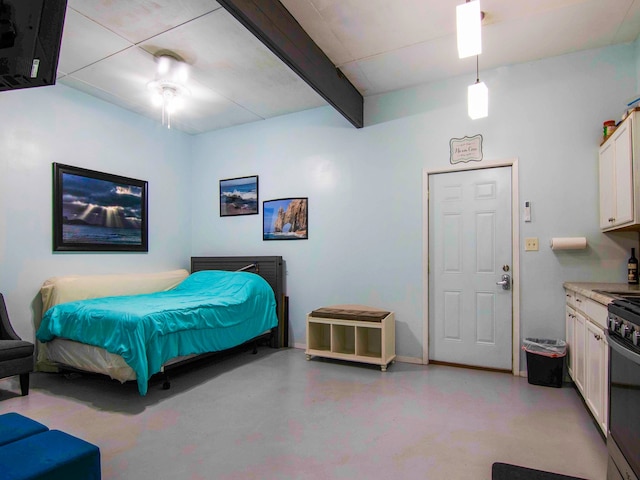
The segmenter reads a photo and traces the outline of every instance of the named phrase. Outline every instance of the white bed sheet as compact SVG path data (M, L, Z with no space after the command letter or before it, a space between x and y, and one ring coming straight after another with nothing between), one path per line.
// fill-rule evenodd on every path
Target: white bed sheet
M85 344L65 339L56 339L47 343L47 359L52 362L80 369L84 371L105 374L114 379L123 383L132 380L136 380L136 374L124 361L121 356L109 353L103 348Z
M120 355L113 354L100 347L85 344L66 339L59 338L47 343L47 354L50 361L63 365L76 368L85 371L103 374L107 375L111 378L122 382L136 380L136 374ZM173 358L163 365L168 366L175 363L197 356L194 355Z

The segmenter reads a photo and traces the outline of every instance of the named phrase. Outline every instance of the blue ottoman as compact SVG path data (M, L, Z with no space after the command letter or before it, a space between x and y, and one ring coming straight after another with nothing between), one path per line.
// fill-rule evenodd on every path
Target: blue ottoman
M97 446L59 430L49 430L46 426L18 414L0 415L0 480L101 480L100 450Z
M16 441L29 436L48 431L48 427L40 423L16 413L9 413L0 415L0 446Z

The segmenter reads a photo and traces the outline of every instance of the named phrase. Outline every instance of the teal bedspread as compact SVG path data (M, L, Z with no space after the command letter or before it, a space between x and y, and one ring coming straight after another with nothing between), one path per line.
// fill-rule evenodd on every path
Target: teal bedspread
M172 290L140 295L98 298L60 304L48 309L35 336L43 343L59 337L101 347L114 354L120 355L135 372L140 394L146 395L149 377L161 370L163 364L174 357L218 351L239 345L276 326L278 322L275 310L275 295L266 280L253 273L210 270L193 273Z

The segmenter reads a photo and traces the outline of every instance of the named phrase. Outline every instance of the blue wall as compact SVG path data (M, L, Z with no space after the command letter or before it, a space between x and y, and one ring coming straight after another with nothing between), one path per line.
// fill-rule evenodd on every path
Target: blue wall
M126 111L61 85L50 87L4 92L0 96L0 213L0 291L4 294L13 325L23 338L33 339L34 315L38 315L39 289L44 280L52 276L75 274L134 272L150 272L189 267L191 224L189 186L191 171L191 137L176 131L167 131L157 122ZM128 253L52 253L52 162L56 162L149 181L149 252L144 254Z
M329 107L197 136L193 145L193 253L199 255L229 255L255 252L283 255L288 265L287 281L293 344L305 344L305 314L315 308L335 304L366 304L396 312L398 354L403 357L422 358L423 319L422 250L423 240L422 171L449 168L449 142L450 138L483 134L485 160L518 158L521 207L526 199L533 205L532 222L518 225L521 237L540 237L540 252L521 252L521 337L564 338L564 281L624 281L628 246L637 243L637 234L602 235L598 226L598 150L603 120L620 117L627 98L636 91L635 51L633 45L624 45L479 73L490 90L490 113L487 119L471 121L466 114L466 87L474 78L458 78L365 99L366 127L357 131ZM217 179L256 174L260 176L260 200L294 196L309 196L309 241L262 242L260 217L220 218L217 212ZM586 236L590 246L586 251L554 252L548 247L551 236Z
M484 139L484 158L491 161L518 157L520 202L530 201L533 207L532 222L518 225L521 237L539 236L540 252L521 252L521 335L564 338L564 281L624 281L629 246L637 246L638 234L600 234L598 227L597 154L603 120L620 117L626 100L637 92L637 47L633 43L479 73L490 90L490 117L472 122L466 115L466 87L475 79L461 77L365 99L365 129L355 129L330 106L192 137L164 129L157 123L60 85L0 94L1 118L14 117L0 132L0 290L6 295L16 328L25 338L32 338L32 304L43 281L53 275L163 270L188 266L189 255L282 255L287 263L287 292L290 297L291 342L304 345L305 313L320 306L343 303L368 304L397 312L397 354L408 359L422 358L423 318L422 251L423 245L422 172L449 167L449 138L481 133ZM146 254L52 254L51 249L51 162L61 162L150 181L150 252ZM260 200L300 196L309 197L309 241L262 241L261 216L219 217L218 184L219 179L259 174ZM590 247L581 252L552 252L547 246L551 236L587 236Z

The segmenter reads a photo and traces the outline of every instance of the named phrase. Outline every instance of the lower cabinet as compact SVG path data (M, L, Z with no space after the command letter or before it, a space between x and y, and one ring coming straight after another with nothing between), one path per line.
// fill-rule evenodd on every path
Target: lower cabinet
M587 406L605 436L607 435L608 421L608 346L604 332L607 314L606 307L579 294L574 294L582 298L571 305L568 295L566 310L566 338L568 349L568 357L567 362L569 374L584 399Z
M585 354L586 388L585 396L585 401L591 410L601 429L606 433L607 431L607 417L605 409L607 393L607 384L608 366L607 357L608 351L606 342L606 338L602 329L598 326L589 321L586 323Z
M575 365L574 350L571 346L574 345L575 332L574 331L575 316L576 314L575 309L568 305L565 307L565 316L566 320L565 325L566 329L565 332L565 336L567 347L567 354L565 363L569 377L574 378L574 373L573 366Z
M575 356L574 375L573 379L582 395L585 396L585 354L586 320L584 316L578 312L576 312L574 324L574 343L573 347L575 351Z

